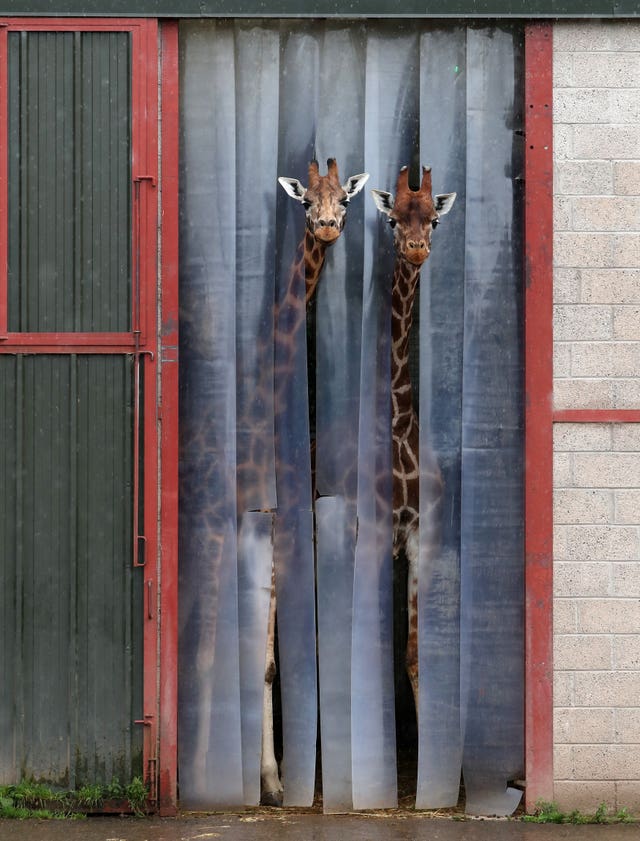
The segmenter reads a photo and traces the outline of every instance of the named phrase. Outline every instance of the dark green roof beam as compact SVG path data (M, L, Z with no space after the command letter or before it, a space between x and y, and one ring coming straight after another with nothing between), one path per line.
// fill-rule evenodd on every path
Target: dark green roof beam
M640 0L402 0L306 0L58 0L0 0L0 16L77 16L186 18L201 17L339 17L344 18L379 17L488 18L546 18L565 17L578 18L601 17L640 17Z

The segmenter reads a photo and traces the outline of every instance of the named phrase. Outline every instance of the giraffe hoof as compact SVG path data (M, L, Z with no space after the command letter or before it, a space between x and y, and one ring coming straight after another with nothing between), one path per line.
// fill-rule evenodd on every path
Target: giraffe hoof
M261 805L269 807L282 807L283 803L283 796L282 791L271 791L269 792L263 792L261 796Z

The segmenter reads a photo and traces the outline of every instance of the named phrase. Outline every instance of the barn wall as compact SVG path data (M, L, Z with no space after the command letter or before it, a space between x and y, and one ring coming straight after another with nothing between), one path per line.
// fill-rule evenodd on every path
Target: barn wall
M558 22L554 28L554 410L637 410L640 399L640 22ZM611 807L640 812L640 448L640 423L555 423L554 520L554 796L561 808L594 811L603 800Z

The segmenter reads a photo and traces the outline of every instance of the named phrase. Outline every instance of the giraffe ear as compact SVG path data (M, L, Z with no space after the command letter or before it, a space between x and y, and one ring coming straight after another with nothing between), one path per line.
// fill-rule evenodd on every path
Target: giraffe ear
M361 191L369 177L369 173L360 173L362 174L355 175L348 178L346 183L343 185L343 189L346 193L349 199Z
M306 190L298 179L286 177L279 177L278 181L289 196L298 201L303 202Z
M454 192L450 193L436 195L434 199L435 208L439 215L443 215L449 212L456 198L457 193Z
M388 216L392 211L394 203L394 198L392 194L388 192L376 189L372 189L371 192L376 206L380 212Z

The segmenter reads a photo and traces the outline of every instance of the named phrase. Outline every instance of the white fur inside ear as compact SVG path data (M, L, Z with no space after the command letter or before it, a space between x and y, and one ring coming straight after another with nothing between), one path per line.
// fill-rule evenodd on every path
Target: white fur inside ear
M379 211L386 215L389 215L393 209L394 199L392 194L388 192L376 189L372 189L371 191L375 204Z
M435 208L439 215L443 215L449 212L456 198L457 194L454 192L451 193L435 195Z
M306 191L304 187L298 179L286 177L279 177L278 181L289 196L302 203Z
M342 186L349 199L361 191L369 177L369 173L360 173L362 174L355 175L348 178L346 183Z

